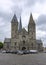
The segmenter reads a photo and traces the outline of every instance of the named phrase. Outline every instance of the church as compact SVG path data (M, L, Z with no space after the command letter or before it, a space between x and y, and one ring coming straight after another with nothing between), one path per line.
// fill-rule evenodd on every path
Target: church
M28 26L28 30L27 32L25 28L22 28L22 23L21 18L20 16L20 21L19 23L15 14L14 15L11 21L11 38L5 38L4 43L4 49L7 50L35 50L42 51L43 49L43 44L41 40L36 40L36 25L33 19L32 13L30 16Z

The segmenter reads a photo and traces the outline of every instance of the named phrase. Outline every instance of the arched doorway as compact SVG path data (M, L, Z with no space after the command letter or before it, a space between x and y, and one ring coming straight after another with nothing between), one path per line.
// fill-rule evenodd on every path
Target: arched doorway
M22 50L26 50L26 47L22 47Z

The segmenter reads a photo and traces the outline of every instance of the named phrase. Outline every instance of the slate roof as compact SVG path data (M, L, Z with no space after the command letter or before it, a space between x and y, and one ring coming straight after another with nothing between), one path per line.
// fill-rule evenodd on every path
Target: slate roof
M4 42L6 43L10 42L9 43L11 42L11 38L5 38Z
M33 23L34 24L36 23L34 22L32 14L30 14L29 24Z
M13 19L12 17L12 22L18 22L16 15L14 13Z

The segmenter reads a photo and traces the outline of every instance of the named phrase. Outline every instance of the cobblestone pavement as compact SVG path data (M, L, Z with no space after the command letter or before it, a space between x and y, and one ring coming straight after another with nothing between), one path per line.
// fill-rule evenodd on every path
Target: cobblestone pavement
M5 54L7 53L4 54L0 53L0 65L46 65L46 53L33 54L26 55L22 55L10 54Z

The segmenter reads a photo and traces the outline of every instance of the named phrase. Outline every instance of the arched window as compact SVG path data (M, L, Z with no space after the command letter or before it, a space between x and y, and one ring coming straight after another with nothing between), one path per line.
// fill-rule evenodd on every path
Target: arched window
M33 43L31 45L33 50Z
M27 47L22 47L22 50L25 50L26 48Z
M25 38L26 36L25 35L21 36Z
M15 41L15 45L16 47L16 43Z
M25 40L23 40L23 45L25 45Z

